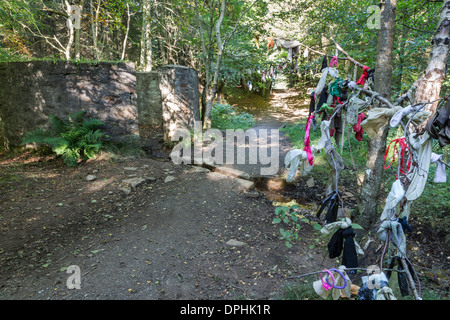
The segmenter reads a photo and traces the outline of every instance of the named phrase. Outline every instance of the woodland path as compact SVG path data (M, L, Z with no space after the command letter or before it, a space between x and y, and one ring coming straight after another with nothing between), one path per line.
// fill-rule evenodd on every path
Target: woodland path
M1 180L0 185L0 299L35 299L40 300L79 299L86 300L109 299L161 299L168 300L191 299L280 299L286 285L293 282L285 277L323 268L328 259L311 225L304 223L301 239L290 249L280 239L279 226L272 224L275 209L272 201L254 189L252 182L191 165L176 165L169 161L135 157L110 159L107 155L74 168L67 168L61 161L33 154L0 159ZM264 116L256 114L259 128L276 128L303 115L288 105L298 103L295 92L274 92L272 99L273 108ZM81 289L67 289L68 266L80 267ZM136 186L130 186L129 179L137 179ZM97 179L86 181L87 175L95 175Z

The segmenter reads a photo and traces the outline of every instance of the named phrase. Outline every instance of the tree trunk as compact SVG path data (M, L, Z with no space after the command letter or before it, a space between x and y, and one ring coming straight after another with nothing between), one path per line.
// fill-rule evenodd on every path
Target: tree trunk
M450 40L449 36L450 24L450 0L444 0L442 9L436 32L431 42L432 46L431 56L423 77L418 82L415 98L415 103L432 101L438 99L440 96L441 87L445 77L446 66L449 54L449 48ZM439 102L434 102L436 103L426 105L424 110L429 112L433 115ZM418 127L419 131L426 127L426 121Z
M376 137L368 142L368 146L365 176L361 190L360 201L358 205L358 210L359 214L357 220L364 228L368 229L377 221L378 217L377 207L380 191L382 181L384 154L386 147L386 142L389 130L389 124L379 129ZM397 0L386 0L381 6L381 28L378 35L378 51L374 77L375 79L374 90L390 101L391 95L391 84L393 65L393 50L395 30L395 21Z
M75 58L76 60L80 60L81 56L81 31L82 31L81 27L75 29ZM82 0L78 6L80 11L79 10L80 15L80 19L81 19L84 6L85 0Z
M152 50L150 33L151 21L151 0L145 0L143 4L142 32L141 39L140 67L142 71L148 72L152 70Z
M218 84L220 73L220 69L222 60L224 45L222 42L221 37L220 30L224 17L226 2L226 0L222 0L221 3L220 15L219 19L216 24L215 30L216 34L216 38L218 46L218 53L215 72L212 84L212 90L207 99L206 107L205 113L203 117L204 121L203 122L203 128L208 130L211 126L211 120L210 118L214 100L218 91Z
M124 60L126 51L127 43L130 27L130 20L131 18L129 5L128 3L126 4L127 8L127 25L125 34L122 49L121 60Z

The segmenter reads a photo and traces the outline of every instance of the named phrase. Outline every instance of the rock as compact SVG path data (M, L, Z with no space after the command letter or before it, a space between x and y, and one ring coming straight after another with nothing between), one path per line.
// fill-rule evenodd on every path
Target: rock
M86 178L87 181L92 181L96 179L96 176L94 175L88 175Z
M124 180L122 181L133 188L135 188L139 185L145 182L146 180L146 179L138 177L134 178Z
M244 192L245 197L250 198L258 198L260 196L259 192L255 191L251 192Z
M176 177L171 176L167 176L164 181L165 183L170 182L176 179L174 178Z
M189 173L209 173L210 171L209 169L202 167L194 166L190 171L189 169Z
M127 194L127 195L131 193L131 189L129 188L122 188L118 189L120 190L126 194Z
M238 178L235 178L239 185L239 189L243 190L241 191L246 191L251 190L255 188L255 186L254 182Z
M234 239L230 239L227 243L226 241L226 245L233 247L240 247L245 245L245 243Z
M131 171L135 171L139 169L136 167L125 167L124 170Z
M248 180L250 180L250 176L248 173L244 172L243 171L228 167L216 167L214 172L218 172L223 174L232 176L243 179Z
M310 188L314 187L315 185L315 183L314 178L311 177L308 181L307 179L306 185Z

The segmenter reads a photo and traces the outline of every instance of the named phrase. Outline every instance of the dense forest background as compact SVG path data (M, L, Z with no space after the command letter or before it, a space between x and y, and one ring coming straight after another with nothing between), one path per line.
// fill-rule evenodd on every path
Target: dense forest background
M216 25L220 18L221 0L196 1L174 0L161 1L157 0L124 0L78 0L71 3L66 0L45 0L29 1L1 0L0 5L0 61L20 61L33 59L74 59L82 62L95 61L133 61L139 70L152 70L166 64L177 64L189 66L201 72L203 84L210 81L217 62L218 47ZM224 51L219 80L231 85L239 83L241 74L249 70L258 70L286 60L287 51L277 48L268 47L268 37L297 40L315 50L332 54L336 51L331 36L356 60L373 68L376 62L378 29L374 27L376 11L370 6L377 5L376 0L330 1L296 0L292 1L278 0L273 1L261 0L227 0L220 30L221 40L228 40ZM423 0L400 0L397 5L392 84L394 96L410 86L427 65L431 41L442 7L442 2ZM300 54L295 83L300 86L317 81L322 56L310 50L308 54ZM81 9L81 30L71 29L67 26L68 17L73 14L71 4ZM353 64L341 63L338 68L348 74L353 74Z

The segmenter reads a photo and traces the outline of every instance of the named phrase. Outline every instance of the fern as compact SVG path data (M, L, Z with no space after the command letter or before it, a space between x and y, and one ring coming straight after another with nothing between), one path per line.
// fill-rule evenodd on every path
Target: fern
M34 143L41 145L48 145L56 155L61 156L64 162L69 166L76 166L80 159L85 160L91 159L95 157L103 147L103 139L108 137L100 128L104 123L96 118L91 118L84 121L85 111L70 114L66 119L61 119L53 115L50 116L52 130L48 130L36 129L25 134L21 144Z

